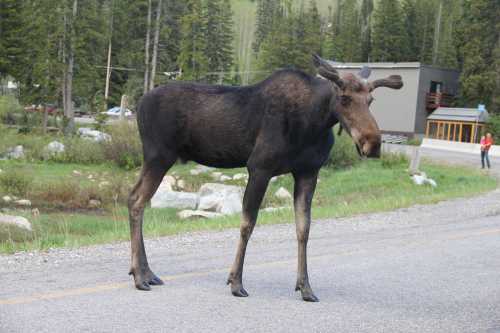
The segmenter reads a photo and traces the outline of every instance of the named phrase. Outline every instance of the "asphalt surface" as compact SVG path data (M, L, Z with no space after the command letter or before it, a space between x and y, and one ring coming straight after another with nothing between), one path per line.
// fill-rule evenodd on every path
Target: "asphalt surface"
M474 198L454 200L442 203L344 219L315 221L312 227L309 248L309 274L313 289L320 299L320 303L305 303L294 290L296 267L296 243L293 224L257 227L249 244L244 274L244 284L251 297L234 298L225 283L236 248L239 230L233 229L220 232L191 234L147 240L146 245L152 269L165 280L165 284L148 292L136 291L127 273L129 265L128 242L71 250L60 249L42 253L28 253L0 257L0 332L305 332L500 332L500 190Z

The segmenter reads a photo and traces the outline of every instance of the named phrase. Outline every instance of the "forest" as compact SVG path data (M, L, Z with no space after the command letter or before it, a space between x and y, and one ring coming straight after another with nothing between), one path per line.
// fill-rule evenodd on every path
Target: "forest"
M19 88L19 98L23 104L54 104L63 109L65 117L71 117L74 108L91 114L120 103L122 94L129 95L132 106L143 93L170 80L186 80L217 84L237 85L254 83L279 68L294 67L312 73L311 53L317 53L326 58L341 62L421 62L425 64L459 70L461 74L460 106L475 106L483 102L491 112L500 112L500 0L217 0L0 0L0 80L14 80Z

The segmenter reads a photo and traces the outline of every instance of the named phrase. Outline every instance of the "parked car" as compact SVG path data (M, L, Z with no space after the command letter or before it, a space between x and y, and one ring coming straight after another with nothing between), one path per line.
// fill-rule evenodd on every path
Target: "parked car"
M109 116L114 116L119 117L121 112L121 108L119 107L115 107L103 112ZM132 111L128 109L125 108L124 115L124 116L128 117L132 115Z

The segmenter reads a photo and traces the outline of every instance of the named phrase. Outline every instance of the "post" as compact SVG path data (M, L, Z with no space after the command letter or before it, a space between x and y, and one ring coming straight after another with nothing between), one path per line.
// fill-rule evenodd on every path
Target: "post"
M46 106L44 104L43 109L43 114L42 129L42 133L45 135L47 131L48 114L48 110Z
M120 120L123 120L125 116L125 111L128 105L128 99L127 95L122 95L121 99L120 110Z
M409 173L411 176L419 173L420 159L420 146L415 146L412 151L411 154L411 159L409 169Z

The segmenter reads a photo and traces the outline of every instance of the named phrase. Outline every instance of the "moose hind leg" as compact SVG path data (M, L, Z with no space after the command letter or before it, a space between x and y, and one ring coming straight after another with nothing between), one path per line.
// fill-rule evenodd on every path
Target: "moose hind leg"
M133 275L136 288L140 290L150 290L150 285L160 285L164 282L159 278L150 270L145 250L142 230L144 210L146 204L151 198L156 191L162 180L167 170L172 166L175 161L175 157L171 156L167 161L163 160L145 161L141 173L140 177L130 194L128 202L129 217L131 237L131 266L129 274Z
M311 221L311 205L317 181L317 171L309 174L294 174L295 181L294 196L294 205L296 225L296 231L298 243L298 264L297 281L295 290L298 291L300 290L304 301L316 302L320 300L314 295L309 282L307 267L307 245Z
M237 249L237 253L228 278L227 284L231 284L231 291L234 296L241 297L246 297L249 295L243 287L242 279L244 260L247 244L255 225L257 218L259 209L270 179L271 177L270 173L263 171L249 171L249 180L245 192L243 200L243 205L242 220L240 230L240 237Z

